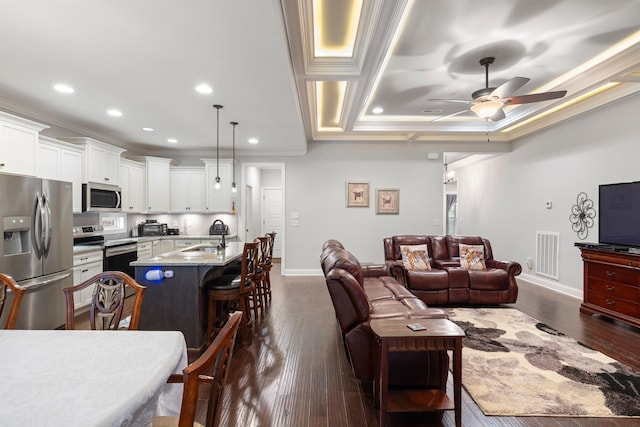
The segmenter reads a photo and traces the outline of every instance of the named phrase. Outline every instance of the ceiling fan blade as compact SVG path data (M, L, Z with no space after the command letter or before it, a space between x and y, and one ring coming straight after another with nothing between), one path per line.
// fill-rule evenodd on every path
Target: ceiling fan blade
M562 91L546 92L542 93L525 95L510 97L503 100L506 105L510 105L531 103L549 100L554 99L561 98L565 96L568 91Z
M531 79L522 77L515 77L497 87L490 95L490 97L505 98L511 94L515 92L527 83Z
M490 118L491 121L496 122L505 118L507 117L502 109L498 109L495 114L491 117Z
M431 121L434 122L435 122L443 120L469 111L469 109L465 109L443 116L439 117Z
M474 101L465 100L453 99L429 99L426 101L431 102L446 102L461 103L470 104Z

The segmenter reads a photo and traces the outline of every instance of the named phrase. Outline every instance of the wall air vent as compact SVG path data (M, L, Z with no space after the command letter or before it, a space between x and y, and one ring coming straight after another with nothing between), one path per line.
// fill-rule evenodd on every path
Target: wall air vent
M559 240L560 234L555 232L538 231L536 234L536 274L557 280L559 280Z

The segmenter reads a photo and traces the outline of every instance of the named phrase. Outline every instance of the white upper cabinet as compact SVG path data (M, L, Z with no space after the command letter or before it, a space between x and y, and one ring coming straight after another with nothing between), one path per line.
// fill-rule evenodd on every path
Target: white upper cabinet
M176 168L171 168L171 212L201 213L205 211L205 171L204 167L178 167Z
M75 145L63 142L59 140L41 136L38 142L38 146L36 156L36 176L43 178L71 182L73 186L73 212L80 213L82 208L82 183L83 149Z
M143 156L141 157L133 157L132 160L144 162L146 170L146 177L145 184L146 196L145 213L166 213L170 212L170 165L172 159Z
M140 213L145 211L145 163L136 162L125 159L121 159L120 164L120 178L122 193L122 211L130 213Z
M215 159L202 159L205 164L205 189L206 193L205 206L205 213L227 213L231 212L232 205L231 194L231 187L233 180L232 171L232 160L220 159L219 164L219 175L221 179L221 189L215 189L215 179L217 175L218 167Z
M83 176L83 182L96 182L105 184L120 185L119 172L120 174L120 159L122 152L127 150L89 138L63 138L63 140L84 146L85 150L85 166Z
M25 119L0 112L0 172L25 175L36 175L36 166L38 138L41 130L48 128L47 126Z

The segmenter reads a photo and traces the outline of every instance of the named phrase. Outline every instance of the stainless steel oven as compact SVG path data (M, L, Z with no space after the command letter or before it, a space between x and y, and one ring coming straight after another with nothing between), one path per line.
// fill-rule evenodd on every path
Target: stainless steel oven
M111 243L107 241L104 247L103 270L106 271L121 271L126 273L133 278L135 278L135 269L129 264L132 262L137 260L137 242L125 242Z
M103 271L120 271L125 273L135 279L135 269L129 264L137 259L137 243L135 239L127 238L112 240L105 240L102 226L98 225L92 226L84 226L74 227L74 245L95 245L103 247ZM127 291L127 296L132 292Z

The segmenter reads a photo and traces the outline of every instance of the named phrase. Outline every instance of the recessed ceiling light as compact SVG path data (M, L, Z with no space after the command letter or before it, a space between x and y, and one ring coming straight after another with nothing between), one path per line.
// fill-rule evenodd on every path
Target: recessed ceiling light
M213 90L212 89L209 85L205 84L199 84L199 85L195 87L195 90L200 93L203 94L208 94L212 93Z
M380 114L385 110L381 107L376 107L372 109L372 113L375 114Z
M120 117L124 114L122 112L116 109L111 109L107 111L107 114L114 117Z
M170 143L174 144L178 142L178 140L174 138L169 138L167 141Z
M66 84L62 83L60 83L54 85L54 89L59 92L69 94L74 93L75 90L70 86Z
M154 129L149 127L143 127L142 130L147 132L151 132L155 130Z
M257 138L253 137L251 138L249 138L248 141L250 144L256 144L260 141Z

